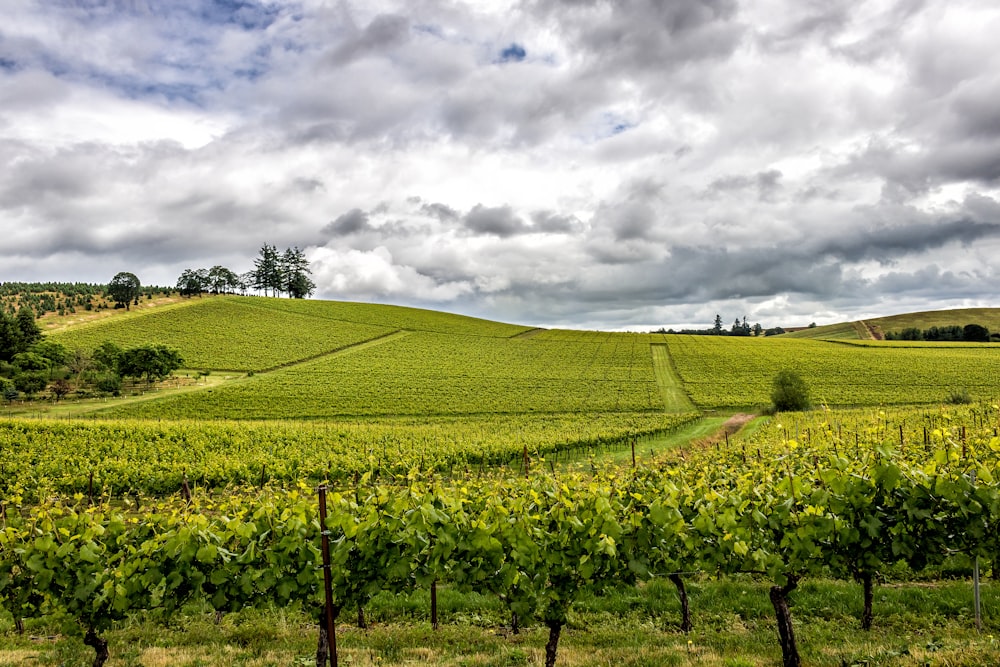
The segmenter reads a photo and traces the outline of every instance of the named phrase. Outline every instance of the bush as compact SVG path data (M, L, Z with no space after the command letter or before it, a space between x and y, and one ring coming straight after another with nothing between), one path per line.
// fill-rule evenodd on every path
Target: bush
M808 388L804 381L796 372L789 370L781 370L774 379L771 396L772 402L772 408L774 412L793 411L807 410L811 406Z
M122 381L120 377L114 374L109 373L102 376L96 381L96 386L99 391L117 396L120 395L122 385Z
M946 403L954 405L963 405L972 403L972 398L967 389L962 389L958 390L952 390L947 396L945 400Z

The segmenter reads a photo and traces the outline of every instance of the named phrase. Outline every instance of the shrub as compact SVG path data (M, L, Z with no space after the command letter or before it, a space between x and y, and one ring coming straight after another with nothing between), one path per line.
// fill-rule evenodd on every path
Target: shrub
M804 380L795 372L787 369L781 371L775 376L771 395L773 412L794 411L807 410L810 406L809 392Z
M967 389L961 389L957 390L952 390L947 396L945 400L946 403L954 405L963 405L972 403L972 398Z

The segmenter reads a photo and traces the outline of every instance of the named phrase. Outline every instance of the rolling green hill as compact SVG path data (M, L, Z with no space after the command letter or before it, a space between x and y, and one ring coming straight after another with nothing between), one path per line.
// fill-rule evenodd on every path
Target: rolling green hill
M908 328L926 329L954 325L979 324L994 332L1000 331L1000 308L967 308L907 313L870 319L862 321L840 323L809 328L781 334L783 338L825 339L829 340L846 339L862 340L867 339L881 339L887 332L898 332Z
M153 310L126 314L90 322L51 333L50 337L72 349L92 350L106 340L123 347L153 342L166 344L179 350L187 368L236 371L261 371L320 356L403 329L445 333L463 333L481 336L508 337L529 329L444 313L401 307L335 302L286 300L254 297L220 296L190 300Z
M430 416L685 412L696 406L701 409L753 408L768 405L772 379L781 369L796 369L805 379L816 402L829 405L898 405L939 403L955 392L967 392L974 398L993 399L1000 376L1000 347L985 345L900 344L864 339L874 326L929 326L974 320L1000 326L1000 310L939 311L813 328L778 337L744 338L543 330L418 309L357 303L228 296L192 300L75 326L49 335L72 348L92 349L106 339L123 346L157 342L179 349L188 368L233 371L250 375L195 391L101 407L92 414L111 418L226 419L323 419L401 416Z

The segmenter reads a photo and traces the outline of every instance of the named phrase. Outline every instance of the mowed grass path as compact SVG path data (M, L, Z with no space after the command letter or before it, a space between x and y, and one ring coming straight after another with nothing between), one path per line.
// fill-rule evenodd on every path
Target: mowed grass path
M673 366L668 347L664 345L651 345L652 363L658 387L665 406L668 411L684 412L694 410L694 406L684 389L682 383Z

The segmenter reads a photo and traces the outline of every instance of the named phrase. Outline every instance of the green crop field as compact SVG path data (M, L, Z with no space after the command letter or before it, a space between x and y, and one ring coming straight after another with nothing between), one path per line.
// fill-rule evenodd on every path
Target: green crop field
M649 412L536 415L486 415L457 418L390 418L307 423L288 421L256 422L245 421L207 422L194 419L170 421L0 420L0 498L27 494L35 498L50 493L141 493L159 496L177 491L186 476L194 487L214 488L255 484L265 481L284 486L305 479L316 485L326 479L345 483L358 473L375 472L389 477L416 469L446 472L481 471L483 466L520 465L523 450L532 457L569 455L621 445L633 439L669 431L695 418L694 413L672 414Z
M187 368L240 371L262 370L327 353L349 345L390 333L394 329L374 324L337 321L333 319L252 306L253 298L218 297L192 301L139 315L101 320L51 334L52 339L72 349L92 350L106 340L123 347L134 346L153 341L164 343L179 350Z
M684 387L695 404L702 408L762 406L769 404L772 380L779 371L786 368L796 371L804 378L816 403L832 405L890 405L940 403L953 391L967 390L974 398L991 399L1000 394L1000 347L980 344L903 346L882 343L861 345L809 340L774 338L759 339L677 335L659 338L669 350Z
M664 406L653 372L649 345L640 337L604 335L577 340L553 341L541 337L501 338L408 331L369 345L251 378L207 392L195 393L104 410L100 414L117 417L282 419L372 415L560 413L564 412L663 411Z

